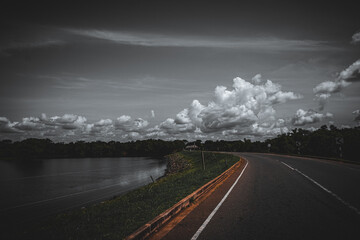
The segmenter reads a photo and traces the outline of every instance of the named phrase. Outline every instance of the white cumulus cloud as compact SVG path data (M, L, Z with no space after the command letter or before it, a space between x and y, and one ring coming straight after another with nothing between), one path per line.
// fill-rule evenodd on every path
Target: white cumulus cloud
M158 126L159 131L172 134L187 133L192 133L196 130L206 134L220 133L225 136L230 135L241 135L268 134L276 132L281 132L280 127L276 127L276 112L273 106L277 104L284 103L288 101L302 98L301 95L290 92L285 92L281 90L281 85L276 84L269 80L262 84L261 81L256 81L261 77L258 73L252 80L256 85L239 77L233 79L233 87L230 89L224 86L218 86L215 88L213 100L206 105L202 105L198 100L194 100L189 108L184 109L177 114L175 119L169 118ZM275 132L272 130L278 128Z
M315 94L327 94L340 92L343 88L351 84L343 80L339 80L341 81L326 81L321 83L316 86L313 90Z
M54 116L49 118L45 115L47 114L42 114L40 118L41 123L42 123L49 126L58 126L64 129L71 130L87 127L86 126L87 119L85 117L76 115L74 114L65 114L62 116Z
M261 74L257 74L252 78L252 82L255 84L260 84L262 81L262 75Z
M102 135L111 134L114 127L113 125L113 121L110 119L101 119L100 121L86 125L86 131L91 134L95 135L99 133L104 134Z
M326 81L319 84L314 88L313 87L313 92L314 92L319 103L319 111L323 110L326 104L328 99L331 95L331 94L341 92L345 87L349 86L352 82L359 81L360 81L360 59L359 59L342 71L340 73L337 79L333 81Z
M360 81L360 59L358 60L352 64L347 68L340 73L339 76L340 79L343 80L352 82L353 81Z
M149 124L149 122L148 121L141 118L138 118L133 120L130 116L124 115L122 115L116 119L115 124L116 129L119 129L125 132L142 132Z
M320 122L325 119L328 119L333 117L333 114L329 113L324 114L316 112L312 110L310 110L306 111L302 109L298 109L296 113L292 119L292 124L295 126L303 126L307 124L311 124L315 123Z
M37 130L42 130L46 128L46 125L43 123L42 123L40 119L36 117L26 117L22 119L22 122L16 124L14 127L20 130L30 131Z

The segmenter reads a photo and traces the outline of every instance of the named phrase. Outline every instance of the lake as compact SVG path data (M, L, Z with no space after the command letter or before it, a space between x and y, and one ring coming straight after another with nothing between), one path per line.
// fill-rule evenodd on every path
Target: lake
M164 175L166 167L166 161L161 159L156 159L141 157L122 157L120 158L93 158L71 159L52 159L24 162L18 162L0 161L0 187L1 191L0 206L0 219L8 219L8 223L18 223L20 218L23 221L31 221L61 212L68 209L79 207L98 202L123 194L130 190L134 189L152 182L151 175L154 180Z

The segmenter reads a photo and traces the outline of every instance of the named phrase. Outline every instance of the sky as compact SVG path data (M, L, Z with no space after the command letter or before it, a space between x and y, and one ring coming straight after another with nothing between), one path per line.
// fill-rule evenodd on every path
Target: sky
M314 130L325 124L332 124L340 128L360 126L360 19L356 1L348 1L319 3L260 1L152 1L132 0L95 4L87 2L43 1L5 1L1 8L0 24L2 32L0 39L0 139L22 140L28 138L48 138L56 142L85 141L128 141L148 139L227 140L262 140L290 132L295 128Z

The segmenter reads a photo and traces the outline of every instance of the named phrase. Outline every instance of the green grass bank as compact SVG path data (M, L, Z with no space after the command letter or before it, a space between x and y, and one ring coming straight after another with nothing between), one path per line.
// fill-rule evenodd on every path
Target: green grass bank
M166 176L150 184L113 199L81 209L77 209L60 214L44 223L34 227L19 239L82 239L86 240L95 239L122 239L133 232L146 223L203 185L219 175L239 160L239 158L228 154L208 153L204 153L206 170L203 170L200 152L180 152L169 156L169 164Z

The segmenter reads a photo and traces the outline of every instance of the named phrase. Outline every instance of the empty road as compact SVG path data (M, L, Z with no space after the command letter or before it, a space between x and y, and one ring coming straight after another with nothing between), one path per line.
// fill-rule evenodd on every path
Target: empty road
M249 162L241 177L239 172L230 178L211 195L188 215L167 234L163 239L360 239L360 165L354 165L322 160L277 155L250 153L233 153L244 158ZM231 192L228 190L233 186ZM227 198L223 200L228 192ZM238 182L234 184L238 177Z

